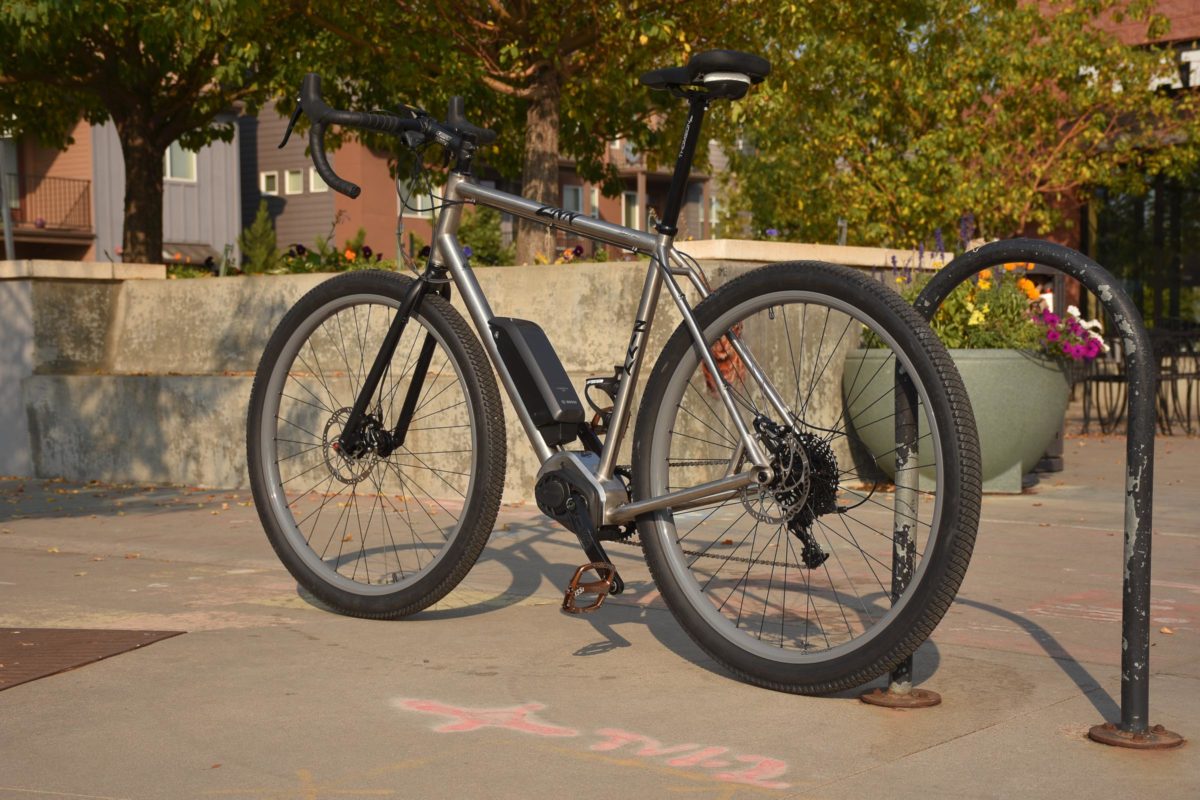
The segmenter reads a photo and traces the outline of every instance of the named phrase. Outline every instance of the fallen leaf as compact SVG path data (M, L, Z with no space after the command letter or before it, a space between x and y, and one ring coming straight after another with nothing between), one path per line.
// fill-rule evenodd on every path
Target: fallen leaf
M353 535L349 533L347 533L342 539L343 542L349 542L353 540Z
M77 577L86 576L88 572L84 571L80 571L73 574Z
M1174 633L1173 629L1164 626L1160 629L1160 633L1169 635L1173 635Z
M723 546L724 545L731 545L734 543L732 539L731 538L727 538L722 541Z
M129 552L124 554L124 559L136 559L140 558L140 553L136 552Z
M60 548L56 547L51 547L47 549L48 554L49 553L58 553Z
M103 561L105 557L101 556L93 556L90 561L96 562Z
M226 501L221 504L221 509L223 510L227 510L229 509L229 505Z

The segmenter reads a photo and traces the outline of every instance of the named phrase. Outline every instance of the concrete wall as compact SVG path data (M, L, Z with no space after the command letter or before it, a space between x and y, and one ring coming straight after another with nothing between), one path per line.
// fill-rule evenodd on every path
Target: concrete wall
M3 318L25 338L20 348L10 343L21 337L5 335L3 387L11 387L11 374L22 386L20 409L14 411L15 393L9 388L2 407L11 418L27 418L29 445L10 448L27 454L6 472L89 479L246 487L245 418L253 373L269 336L288 308L328 275L269 276L198 280L73 280L44 266L40 277L0 297L15 310ZM530 319L543 326L581 396L585 377L610 373L624 357L637 300L649 266L645 261L476 269L477 277L496 315ZM537 466L522 428L509 408L506 413L509 460L506 500L528 500ZM680 319L666 292L647 344L647 371ZM727 260L705 264L714 286L754 267L756 263ZM105 265L115 271L128 265Z
M38 362L36 343L39 331L47 329L45 322L38 324L39 290L51 281L57 286L91 290L102 287L112 288L136 279L165 277L165 268L161 266L60 262L0 261L0 474L23 476L40 474L34 455L34 438L30 434L30 416L25 392ZM107 318L99 316L92 318L91 330L107 336ZM70 418L76 413L68 409L63 416Z
M32 299L30 282L25 280L0 280L0 475L32 475L33 464L30 454L30 441L21 389L23 381L33 373L33 344Z
M24 381L24 396L32 431L31 460L37 475L87 479L180 483L245 488L244 424L252 376L270 333L289 307L327 274L210 280L91 283L40 281L32 286L33 374ZM647 262L477 269L478 278L497 314L533 319L545 329L581 394L585 377L610 372L623 358ZM529 498L528 480L537 466L518 420L508 408L509 478L505 495L511 500ZM675 309L663 306L647 350L655 355L679 320ZM748 267L729 267L712 273L715 281Z

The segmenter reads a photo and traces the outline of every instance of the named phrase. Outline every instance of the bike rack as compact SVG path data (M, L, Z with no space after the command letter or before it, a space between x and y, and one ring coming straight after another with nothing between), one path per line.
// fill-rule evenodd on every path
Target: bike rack
M928 321L956 287L983 270L1009 263L1030 262L1056 270L1077 280L1099 299L1122 338L1126 353L1129 405L1126 456L1126 487L1122 624L1121 721L1092 726L1088 737L1103 744L1140 749L1160 749L1181 745L1183 738L1159 725L1149 726L1149 660L1151 533L1157 367L1142 319L1132 300L1108 271L1083 254L1069 248L1039 240L1015 239L987 244L959 256L937 272L913 304ZM862 696L865 702L892 707L931 706L941 701L936 693L912 688L912 655L892 670L887 691L875 690ZM899 545L908 535L897 527L897 545L893 550L893 598L897 597L911 575L911 550ZM906 403L897 390L897 411ZM897 431L902 435L903 417L898 416Z

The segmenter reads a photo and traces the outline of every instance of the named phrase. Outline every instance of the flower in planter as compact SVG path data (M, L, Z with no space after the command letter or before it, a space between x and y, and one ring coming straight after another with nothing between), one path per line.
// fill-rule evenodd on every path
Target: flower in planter
M1101 323L1096 319L1084 321L1078 308L1069 305L1067 317L1063 318L1045 309L1035 313L1033 317L1035 323L1044 327L1046 342L1044 348L1048 355L1079 361L1090 361L1109 349L1101 334Z
M1016 275L1017 270L1029 269L1029 265L1017 264L1011 269L982 270L975 281L962 282L940 306L930 326L949 349L1006 349L1040 351L1051 357L1070 362L1090 361L1106 350L1099 320L1082 320L1079 310L1072 305L1064 319L1047 309L1036 284L1027 277ZM913 302L929 279L922 274L909 282L900 277L897 289L908 302ZM863 341L866 347L880 347L880 342L868 333Z

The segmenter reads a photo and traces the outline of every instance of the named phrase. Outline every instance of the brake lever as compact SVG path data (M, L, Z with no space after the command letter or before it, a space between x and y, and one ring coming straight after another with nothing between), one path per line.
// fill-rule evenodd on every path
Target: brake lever
M294 111L291 116L282 141L277 147L282 150L286 145L294 128L296 125L300 116L303 111L299 98L297 98L297 103Z

